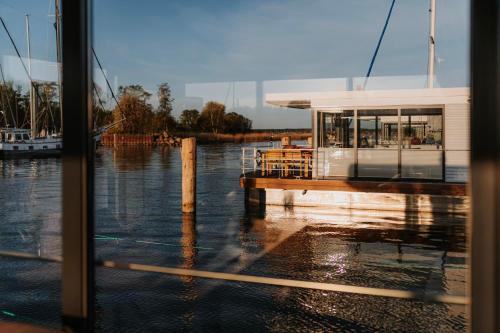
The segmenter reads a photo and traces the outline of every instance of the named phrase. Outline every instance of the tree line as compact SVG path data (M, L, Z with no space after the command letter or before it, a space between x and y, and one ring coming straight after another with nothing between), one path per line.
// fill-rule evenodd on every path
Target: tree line
M94 84L93 89L93 106L94 128L101 128L111 124L116 124L110 132L124 134L159 133L166 131L170 133L175 132L210 132L215 134L220 133L244 133L250 131L252 127L251 120L235 112L227 112L224 104L212 101L207 102L200 111L196 109L184 109L177 120L173 115L173 98L168 83L161 83L157 89L158 106L154 108L150 101L152 94L147 91L140 85L131 85L119 87L116 106L111 110L105 107L105 102L101 99L102 91ZM0 83L0 127L11 127L26 128L30 127L29 104L29 93L23 90L21 86L15 86L12 82ZM58 131L61 127L58 90L56 83L44 83L36 86L38 111L37 120L38 129L50 132Z
M114 122L116 126L110 131L114 133L129 134L170 132L210 132L215 134L220 133L244 133L251 130L252 124L251 120L235 112L226 113L226 108L224 104L212 101L207 102L201 110L193 109L184 109L177 120L173 115L173 98L168 83L162 83L157 87L158 107L154 108L150 103L151 93L147 92L141 85L131 85L119 88L116 106L113 111L107 111L100 102L95 103L94 113L96 120L96 126L101 127Z

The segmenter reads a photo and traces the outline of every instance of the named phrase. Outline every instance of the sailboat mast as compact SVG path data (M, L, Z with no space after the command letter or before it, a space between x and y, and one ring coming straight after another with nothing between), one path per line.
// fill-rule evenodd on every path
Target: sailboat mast
M436 8L436 0L430 0L430 7L429 12L430 18L429 37L428 48L429 46L428 55L428 81L427 88L433 88L434 83L435 61L435 22L436 18L435 14Z
M30 115L31 137L35 138L37 134L36 117L36 104L34 83L32 81L32 75L31 52L30 31L29 16L27 13L25 17L26 27L26 38L27 42L28 60L28 71L30 83L30 91L29 89L30 95L29 103L30 109Z
M60 129L60 133L62 136L63 126L62 128L63 121L63 117L62 106L63 102L62 91L62 68L61 35L60 4L60 0L55 0L55 17L56 39L56 50L57 56L58 78L59 98L60 118L61 124Z

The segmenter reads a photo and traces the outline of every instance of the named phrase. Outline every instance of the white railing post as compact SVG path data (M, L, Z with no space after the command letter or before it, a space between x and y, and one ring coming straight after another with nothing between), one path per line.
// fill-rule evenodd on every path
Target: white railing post
M242 174L245 175L245 147L242 147L242 159L241 157L242 163Z
M254 175L257 171L257 149L255 146L253 149L253 165Z

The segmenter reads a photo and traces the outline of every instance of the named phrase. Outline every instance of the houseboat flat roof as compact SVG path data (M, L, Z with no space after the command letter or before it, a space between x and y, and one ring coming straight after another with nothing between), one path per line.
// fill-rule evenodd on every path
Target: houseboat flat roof
M390 90L366 90L344 91L318 92L280 93L274 93L266 94L265 101L272 105L283 107L303 109L328 109L337 108L341 109L350 108L357 108L383 106L419 106L432 105L455 104L468 104L470 101L470 88L466 87L461 87L457 88L408 89Z

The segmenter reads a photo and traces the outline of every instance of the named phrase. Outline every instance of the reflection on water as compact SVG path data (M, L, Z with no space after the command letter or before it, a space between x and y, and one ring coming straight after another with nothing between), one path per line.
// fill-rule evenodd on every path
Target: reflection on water
M198 147L198 208L196 216L183 216L180 207L180 154L178 149L160 148L138 148L100 149L96 158L96 251L99 258L121 261L283 278L463 295L465 291L466 259L464 220L447 217L433 217L435 225L404 224L399 217L356 212L334 217L326 211L318 211L269 207L262 211L244 210L244 192L238 188L240 146L229 144ZM458 306L298 289L103 269L97 269L98 329L102 331L265 331L291 331L422 332L426 331L455 332L465 331L465 307ZM0 161L0 248L52 255L60 255L60 160L26 161ZM34 322L57 323L58 300L59 269L55 266L1 259L4 269L0 276L1 305Z
M195 214L183 214L182 223L182 237L181 241L182 249L182 255L183 261L182 268L188 269L192 269L195 263L195 259L197 250L196 245L196 235ZM193 278L188 276L185 276L181 278L187 282L192 282Z

